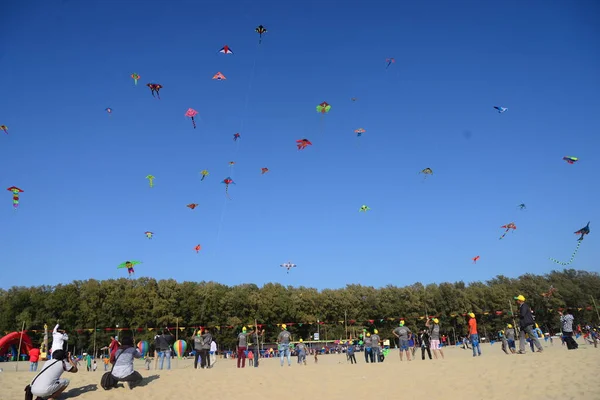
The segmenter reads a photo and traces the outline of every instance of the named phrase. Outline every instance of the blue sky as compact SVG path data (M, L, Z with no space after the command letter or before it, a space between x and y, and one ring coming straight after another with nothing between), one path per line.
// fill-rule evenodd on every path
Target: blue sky
M350 283L376 285L485 280L499 274L514 276L527 272L541 274L560 267L547 259L553 257L567 261L577 242L573 232L592 220L591 228L571 268L599 271L595 226L600 226L599 198L600 56L598 17L600 8L594 1L466 2L435 1L419 4L383 2L366 7L342 7L333 2L225 1L210 7L194 1L37 1L4 5L0 43L0 123L9 126L9 135L0 132L0 188L1 287L65 283L73 280L119 278L127 275L115 266L126 260L140 260L136 275L183 280L212 280L227 284L278 282L287 285L337 288ZM8 186L23 188L19 209L14 212ZM501 225L514 221L518 229L500 241ZM162 83L161 100L151 97L147 82ZM196 130L184 113L190 106L199 112ZM322 118L314 107L326 100L333 108ZM227 199L222 181L227 175L235 179ZM254 28L260 24L268 29L260 46ZM307 137L314 145L297 151L295 141ZM278 265L289 260L299 266L288 274ZM234 56L216 53L225 43L233 49ZM425 180L417 173L428 166L435 174ZM574 166L561 161L566 155L580 157ZM492 106L508 106L508 112L499 115ZM130 76L134 71L142 75L137 87ZM205 168L211 173L202 183L199 172ZM357 212L362 203L372 208L368 213ZM386 70L385 60L390 56L397 61ZM228 80L211 80L219 70ZM367 131L358 139L353 131L361 127ZM152 189L144 177L156 176ZM198 255L192 248L199 243L204 248ZM148 230L156 234L151 241L143 233ZM186 209L187 203L199 203L195 210Z

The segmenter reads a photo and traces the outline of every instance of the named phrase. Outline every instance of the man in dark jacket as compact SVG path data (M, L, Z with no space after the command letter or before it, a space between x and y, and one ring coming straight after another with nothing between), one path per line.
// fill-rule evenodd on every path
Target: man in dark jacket
M543 352L543 348L534 331L535 325L535 321L531 310L528 304L525 303L526 298L522 294L514 298L519 306L519 317L520 321L519 323L521 331L520 332L520 339L519 350L518 354L525 354L526 337L524 336L527 334L536 347L538 352Z
M155 348L157 353L159 364L160 371L163 369L163 364L166 357L167 360L167 369L170 370L171 368L171 347L174 341L174 339L167 328L163 330L162 334L155 336Z

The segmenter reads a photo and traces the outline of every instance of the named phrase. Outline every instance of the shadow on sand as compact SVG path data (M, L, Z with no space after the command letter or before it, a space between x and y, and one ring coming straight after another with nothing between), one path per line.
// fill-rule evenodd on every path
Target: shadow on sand
M84 393L96 391L98 389L98 385L96 384L88 384L88 385L81 387L71 389L64 393L61 397L63 399L69 399L77 397Z

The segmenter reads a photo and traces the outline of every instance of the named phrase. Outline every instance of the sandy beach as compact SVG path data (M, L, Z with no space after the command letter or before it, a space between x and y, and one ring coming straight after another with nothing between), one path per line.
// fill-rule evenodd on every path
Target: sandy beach
M363 399L367 398L388 399L464 399L476 400L509 399L513 400L548 399L567 400L600 398L600 349L580 344L579 350L569 351L555 341L554 346L544 342L545 352L540 354L529 352L525 355L504 355L499 343L482 345L483 356L474 358L471 351L453 347L446 350L446 360L421 360L419 350L417 360L400 362L397 350L393 350L382 364L365 364L363 353L357 353L358 365L347 364L345 355L320 355L318 364L309 356L307 366L299 365L293 357L291 366L280 367L278 358L262 360L259 368L236 369L235 360L218 359L216 365L210 370L193 370L193 360L173 360L171 371L144 370L143 361L137 361L136 367L146 379L143 385L130 390L124 387L105 391L98 385L103 371L101 364L96 372L79 371L75 374L63 374L72 380L69 390L61 396L65 399L114 400L138 398L149 399L170 399L217 398L230 400L254 397L267 400L285 397L296 399ZM23 389L33 376L28 370L28 362L19 362L19 371L15 371L15 363L0 363L0 400L23 399Z

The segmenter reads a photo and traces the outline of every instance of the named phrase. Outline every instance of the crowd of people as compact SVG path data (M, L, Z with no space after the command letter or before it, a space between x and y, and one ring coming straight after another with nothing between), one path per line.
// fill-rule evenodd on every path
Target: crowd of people
M57 323L52 332L51 358L46 361L38 373L40 349L36 348L30 350L30 372L37 372L30 384L25 388L26 400L41 400L57 398L69 385L69 379L61 377L64 372L78 373L78 360L67 351L68 333ZM319 349L307 346L301 337L294 345L293 338L286 325L282 324L277 339L277 350L259 351L259 337L265 333L257 329L249 331L245 326L237 336L236 352L232 355L237 359L237 368L245 368L247 358L249 367L259 367L259 358L279 356L281 368L286 364L291 368L293 355L297 356L297 363L306 365L308 354L314 354L314 363L318 362ZM132 389L143 381L142 375L134 369L134 360L144 357L134 342L133 336L125 335L120 339L111 336L111 343L103 349L108 350L108 356L103 359L105 372L101 380L101 386L106 390L118 387L121 382ZM441 336L438 318L428 318L423 328L413 333L402 319L398 326L391 332L397 339L400 361L410 361L416 357L417 348L421 348L421 359L444 359L443 343L446 338ZM528 342L532 351L544 352L541 341L547 339L535 321L535 317L522 294L514 298L518 305L518 330L510 323L497 334L505 354L525 354ZM389 352L389 347L382 347L383 341L376 328L371 332L364 330L358 339L346 342L339 350L345 352L349 363L357 364L356 351L363 351L365 363L381 363ZM207 369L215 366L217 345L209 329L196 329L189 340L193 343L194 368ZM154 337L155 358L158 364L154 368L163 370L166 359L166 369L171 369L172 349L176 338L166 329ZM559 311L562 334L560 342L570 350L578 349L578 345L574 337L581 333L574 330L574 319L571 310ZM472 349L474 358L482 355L475 313L469 313L468 334L462 341L463 348ZM599 336L597 328L586 326L585 340L597 347ZM90 354L84 354L87 370L96 371L96 362ZM145 356L146 369L150 369L151 357ZM519 339L519 350L515 349L517 334Z

